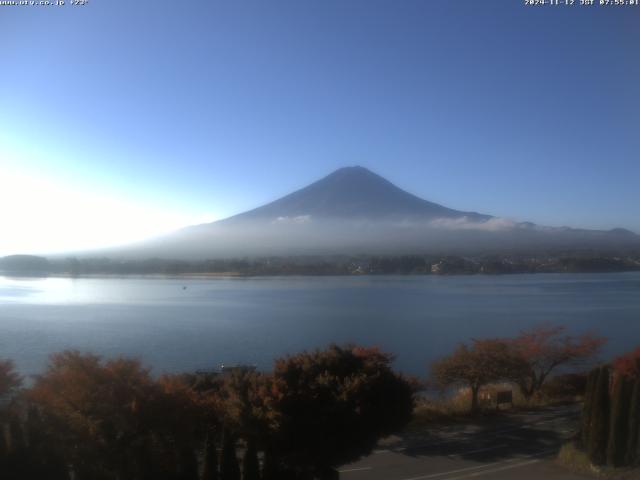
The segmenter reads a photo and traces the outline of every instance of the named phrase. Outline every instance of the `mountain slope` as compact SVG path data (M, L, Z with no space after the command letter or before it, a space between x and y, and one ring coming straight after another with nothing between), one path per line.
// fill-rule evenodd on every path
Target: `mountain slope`
M361 219L376 220L393 218L414 219L455 218L466 217L477 220L487 220L492 217L472 212L461 212L424 200L401 189L385 179L363 167L357 166L342 168L314 183L266 205L222 221L227 222L249 221L258 219L275 220L282 217L287 218L305 217L325 219Z
M236 256L435 253L444 254L460 254L522 252L533 253L555 249L563 251L585 249L615 252L629 248L640 248L640 236L623 229L604 231L539 226L529 222L517 222L472 212L457 211L422 199L403 190L363 167L346 167L338 170L310 185L266 205L216 222L188 227L157 239L121 249L108 255L134 257L188 258L198 259Z

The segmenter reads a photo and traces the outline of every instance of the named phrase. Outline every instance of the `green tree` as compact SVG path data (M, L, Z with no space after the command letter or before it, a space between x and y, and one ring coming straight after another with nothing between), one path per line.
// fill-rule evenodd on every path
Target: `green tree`
M281 480L282 478L281 470L278 459L277 459L272 447L267 446L264 452L264 459L262 469L262 480Z
M607 464L611 466L618 467L624 465L626 455L628 446L629 420L628 414L629 414L630 399L632 392L630 388L630 381L626 376L617 374L614 378L614 387L611 402L611 420L607 450Z
M205 445L203 473L203 480L218 480L218 463L216 447L215 435L212 429L207 435Z
M593 399L594 397L598 379L599 369L594 369L589 372L587 379L587 382L585 390L582 419L581 435L582 445L586 447L589 443L589 437L591 430L591 420L593 413Z
M224 430L223 437L222 457L220 463L220 480L240 480L240 470L236 450L236 440L231 432L227 429Z
M19 454L23 452L27 443L26 442L24 428L17 415L11 415L9 419L8 426L9 451L13 454Z
M606 459L607 445L609 433L610 413L609 382L609 366L602 366L599 370L596 388L594 390L591 420L590 425L591 425L589 437L588 454L591 461L597 465L601 465L605 463Z
M640 391L637 390L640 388L640 346L634 350L627 353L615 359L613 363L614 369L617 374L624 376L629 380L630 384L631 396L628 415L629 435L625 458L625 464L630 465L637 463L640 459L640 431Z
M243 480L260 480L260 472L256 446L254 442L251 441L247 443L246 449L244 453L243 460L242 476Z
M625 459L625 463L628 465L634 465L638 460L638 442L640 434L640 380L632 379L631 381L632 385L630 387L632 391L628 414L629 424L629 432L627 449Z

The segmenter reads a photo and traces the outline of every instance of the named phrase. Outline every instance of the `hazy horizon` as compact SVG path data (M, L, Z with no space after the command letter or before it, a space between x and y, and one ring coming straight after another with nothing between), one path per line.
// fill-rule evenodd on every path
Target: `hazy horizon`
M606 230L621 227L640 233L640 191L637 187L640 113L640 64L633 46L640 43L640 8L534 8L518 2L441 2L327 1L312 7L285 0L276 6L253 1L239 3L193 2L185 9L166 2L95 1L82 7L2 8L0 39L21 47L4 51L1 61L6 87L0 91L0 214L3 224L0 254L78 251L131 243L192 225L225 218L267 203L306 185L343 166L361 164L418 197L458 210L476 211L519 222Z
M359 254L434 254L438 253L461 254L523 252L536 253L551 248L583 249L590 248L616 249L640 246L639 238L630 240L615 233L609 240L599 240L600 230L568 229L517 221L480 212L459 211L416 197L362 166L341 168L307 186L264 205L222 219L199 221L163 233L117 244L90 246L85 249L33 252L20 251L12 254L107 256L118 258L170 258L197 259L254 256L344 255Z
M639 251L640 237L621 228L609 231L552 227L488 215L483 212L460 211L422 199L409 193L373 172L360 166L342 168L306 186L272 202L222 220L193 225L151 238L116 246L63 252L45 252L52 256L77 255L84 257L106 257L123 260L137 260L149 258L195 260L218 258L278 256L282 257L350 255L479 255L538 254L559 249L574 252L597 251L601 254Z

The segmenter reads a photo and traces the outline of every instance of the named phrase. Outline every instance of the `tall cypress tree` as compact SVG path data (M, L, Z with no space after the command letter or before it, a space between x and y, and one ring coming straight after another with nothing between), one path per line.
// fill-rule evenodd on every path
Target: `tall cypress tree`
M21 453L24 449L25 445L25 441L23 427L17 415L11 415L9 422L9 442L10 452L13 454L17 454Z
M220 464L220 480L240 480L240 469L236 452L235 438L233 436L228 430L225 430L223 437L223 441L222 458Z
M219 480L218 469L218 463L215 440L215 436L213 431L209 431L207 435L205 446L203 480Z
M199 477L198 472L198 462L195 449L189 445L185 445L180 449L179 456L179 469L180 467L178 478L180 480L198 480Z
M5 426L0 421L0 471L6 471L7 468L6 465L8 462L9 449L6 440Z
M625 460L626 465L633 465L640 460L638 453L640 430L640 380L636 379L633 382L631 398L629 408L629 433L627 449Z
M581 436L582 444L586 449L589 443L589 437L591 429L591 423L593 399L599 371L597 368L590 371L587 378L582 416Z
M247 447L243 457L243 469L242 476L243 480L259 480L260 478L259 464L257 454L257 449L254 442L250 440L247 443Z
M629 410L631 392L629 388L629 381L627 377L623 375L618 375L615 379L614 389L611 404L611 420L608 445L607 446L607 464L615 467L619 467L624 465L628 444L629 420L628 416Z
M609 398L609 366L602 366L599 370L596 387L594 391L590 425L591 425L589 438L588 455L592 463L597 465L601 465L605 463L606 459L610 417L609 412L610 399Z
M262 471L262 480L278 480L280 479L278 462L274 453L271 448L267 447L264 453L264 459Z

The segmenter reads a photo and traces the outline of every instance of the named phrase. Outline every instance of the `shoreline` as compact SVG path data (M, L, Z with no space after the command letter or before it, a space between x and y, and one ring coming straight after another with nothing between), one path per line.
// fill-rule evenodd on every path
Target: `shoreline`
M120 274L109 273L73 274L68 273L34 274L21 274L0 272L0 277L19 280L42 279L52 278L57 279L128 279L132 278L149 279L188 279L192 280L218 278L270 278L313 277L323 278L334 277L469 277L492 277L526 275L583 275L606 274L640 273L640 269L626 269L624 270L598 271L544 271L489 273L482 272L464 273L418 273L412 272L404 273L400 272L392 273L331 273L327 274L307 273L272 273L214 272L180 273L174 274L163 274L155 273L151 274L139 273Z
M550 273L606 273L640 271L640 252L613 253L587 252L551 252L544 254L486 254L467 256L437 255L380 255L281 257L187 260L154 258L146 259L74 258L57 259L27 255L16 255L0 258L0 274L10 276L59 277L68 278L100 276L119 277L139 276L152 277L182 277L203 278L229 277L314 276L411 275L492 275Z

